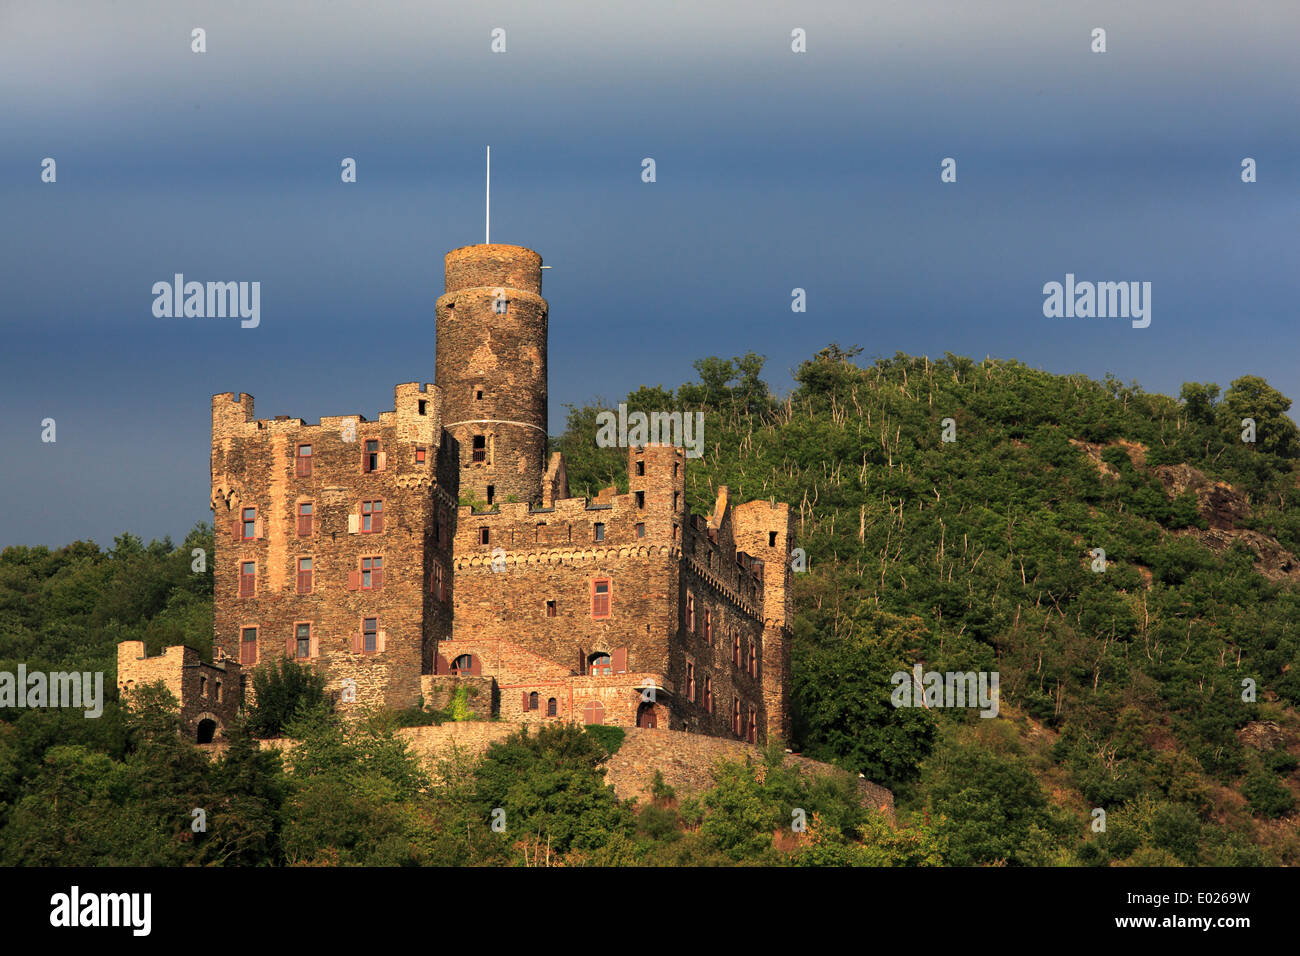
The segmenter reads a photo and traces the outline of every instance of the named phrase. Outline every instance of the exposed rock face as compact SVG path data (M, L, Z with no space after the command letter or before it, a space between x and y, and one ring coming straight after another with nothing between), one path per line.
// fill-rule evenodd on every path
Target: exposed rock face
M1234 490L1231 485L1224 482L1213 482L1197 469L1187 464L1156 466L1153 471L1171 497L1177 497L1189 489L1196 495L1200 514L1206 519L1212 529L1223 530L1233 530L1240 521L1249 516L1250 508L1245 496Z
M1276 722L1270 721L1256 721L1248 724L1237 731L1237 737L1245 745L1264 751L1272 750L1284 745L1286 741L1286 735Z

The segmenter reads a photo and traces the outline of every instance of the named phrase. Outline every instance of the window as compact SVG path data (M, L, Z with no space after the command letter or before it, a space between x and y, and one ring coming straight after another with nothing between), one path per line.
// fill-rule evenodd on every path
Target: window
M645 527L644 523L637 523L635 526L635 534L638 539L645 537Z
M638 476L644 476L645 472L645 463L642 459L635 462L635 474Z
M371 617L363 619L363 650L367 653L376 652L378 645L378 633L377 618Z
M436 600L441 601L445 600L444 582L442 565L434 561L430 587Z
M607 618L611 616L611 583L609 579L599 579L592 582L592 618Z
M675 480L678 476L679 463L674 462L673 467L673 479Z
M297 623L295 628L296 658L305 659L310 658L311 654L311 635L310 631L311 627L310 623Z
M200 696L206 697L208 693L207 688L207 677L200 674L199 681L199 688Z
M382 531L383 527L382 500L363 501L361 505L361 533L377 533Z
M612 674L612 664L610 655L601 653L590 655L589 662L589 672L590 676L600 676Z
M539 694L535 691L528 694L528 709L531 711L535 711L539 709Z
M707 644L712 646L712 632L711 609L707 608L704 611L704 637Z
M548 699L547 703L546 716L551 717L557 716L557 699L552 697Z
M241 525L242 523L241 535L244 540L254 539L256 536L256 508L243 508L241 515Z
M756 712L752 705L749 709L747 740L751 743L757 743L757 733Z
M687 662L686 669L686 674L687 696L688 702L694 703L696 699L695 677L694 664L691 662Z
M604 708L602 703L598 701L588 701L583 706L583 720L585 724L602 724L604 721Z
M680 493L674 492L673 497L673 511L675 512L679 510L679 505Z
M546 614L547 618L553 618L557 616L557 605L555 600L548 600L545 602Z
M383 557L374 556L361 558L361 589L377 589L383 587Z
M489 528L485 527L481 527L479 530L479 536L480 544L486 545L490 543L489 532Z
M594 540L597 542L603 542L605 539L605 523L596 522L594 526Z
M737 630L733 635L733 644L732 661L735 666L740 667L742 662L741 653L741 636Z
M374 439L369 439L364 442L363 471L368 473L379 470L380 466L380 460L379 441Z
M635 493L636 507L642 510L645 506L645 491L639 491Z
M457 657L451 664L451 670L452 674L472 674L473 670L473 657L469 654L464 654Z
M686 606L686 629L688 633L693 633L695 629L695 613L694 598L693 594L688 592Z
M313 588L313 559L310 557L303 557L298 559L297 566L297 593L302 594L308 594L312 592Z
M495 490L494 485L489 485L486 487L487 505L493 505L495 498Z
M313 502L299 502L297 509L297 535L303 537L311 536L312 530Z
M256 567L255 562L241 562L240 570L239 593L239 597L251 597L255 595L255 587Z
M741 733L741 705L738 698L733 698L732 721L731 729L733 734L739 736Z
M418 400L418 414L422 416L426 415L426 400Z
M475 400L480 401L483 399L484 393L482 389L475 389Z
M240 653L240 665L248 665L257 663L257 627L246 627L241 630Z
M297 451L295 463L296 477L310 477L312 474L312 446L308 444L297 445Z
M221 679L220 680L215 681L215 696L218 703L223 702L223 688Z
M427 458L427 449L422 446L417 446L415 453L415 462L418 464L422 464L426 462Z
M714 709L712 685L711 676L706 675L704 679L704 705L706 712L713 713Z
M486 438L482 435L475 435L472 441L472 451L471 460L474 462L486 462Z
M757 677L757 641L750 640L748 650L748 672L751 677Z
M777 541L777 532L771 531L769 534L769 547L776 547Z

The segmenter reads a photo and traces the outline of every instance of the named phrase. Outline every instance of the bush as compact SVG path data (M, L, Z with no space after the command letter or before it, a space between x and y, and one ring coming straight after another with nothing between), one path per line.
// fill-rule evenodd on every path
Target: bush
M587 725L585 729L587 733L600 743L607 753L611 756L618 751L625 738L625 731L620 727L601 725Z
M254 737L278 737L300 708L312 708L328 705L324 687L324 677L310 667L286 658L280 658L257 667L253 675L253 684L256 700L248 715L248 730Z

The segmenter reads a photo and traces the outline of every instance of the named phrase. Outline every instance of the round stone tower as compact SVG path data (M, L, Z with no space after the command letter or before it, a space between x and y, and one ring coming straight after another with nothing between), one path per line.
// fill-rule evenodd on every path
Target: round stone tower
M548 304L541 294L541 256L528 248L499 244L478 244L455 249L445 256L445 293L436 302L436 384L442 388L444 428L459 444L460 494L485 505L512 500L540 505L547 450L547 338Z

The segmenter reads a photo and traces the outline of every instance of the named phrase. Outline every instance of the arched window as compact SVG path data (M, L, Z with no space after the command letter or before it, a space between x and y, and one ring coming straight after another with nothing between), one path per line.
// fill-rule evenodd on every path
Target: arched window
M451 669L452 674L470 674L473 670L473 657L469 654L464 654L459 656L452 662Z
M757 732L756 713L755 709L751 706L748 713L748 730L747 737L749 743L757 743Z
M739 736L741 733L741 705L738 698L733 698L732 729L733 734Z
M608 675L612 674L612 663L609 654L597 653L589 656L589 675L594 676Z
M713 713L714 707L712 685L710 676L706 675L704 679L704 704L705 708L708 713Z
M197 724L196 742L201 744L212 742L214 738L216 729L216 723L212 720L208 718L204 718Z
M602 703L598 701L588 701L583 706L583 720L584 724L603 724L605 713L604 708Z
M557 716L557 699L552 697L548 699L547 705L546 716L551 717Z
M201 675L199 678L199 684L200 696L207 696L207 677Z
M751 677L757 677L757 641L751 640L749 644L748 655L748 671Z
M539 694L535 691L529 694L529 710L536 711L539 706Z

